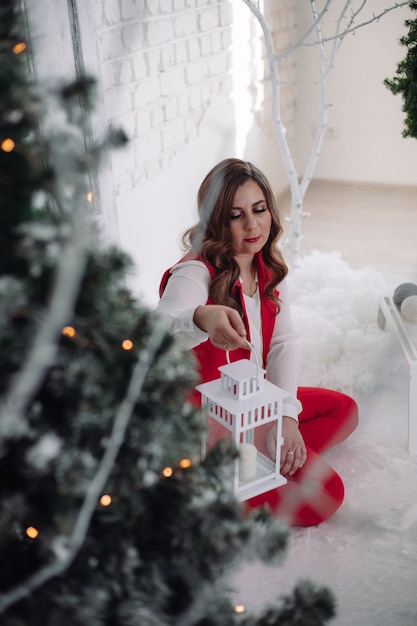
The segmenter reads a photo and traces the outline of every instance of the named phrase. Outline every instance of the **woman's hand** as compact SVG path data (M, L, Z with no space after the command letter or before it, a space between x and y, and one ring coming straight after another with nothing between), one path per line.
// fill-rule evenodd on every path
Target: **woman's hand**
M303 466L307 458L307 452L302 435L299 430L297 421L288 416L283 416L282 427L283 444L281 448L281 457L280 470L282 474L289 474L291 477L297 470ZM267 451L275 461L276 441L276 426L269 431L267 438Z
M202 330L207 332L212 343L215 347L230 351L239 348L248 348L246 341L246 330L238 311L230 307L221 305L201 305L196 308L193 318L194 323Z

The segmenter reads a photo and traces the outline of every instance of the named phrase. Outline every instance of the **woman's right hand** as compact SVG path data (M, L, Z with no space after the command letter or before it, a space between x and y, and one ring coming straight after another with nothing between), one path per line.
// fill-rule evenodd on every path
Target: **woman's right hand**
M238 311L230 307L222 305L201 305L196 308L194 313L193 320L197 327L208 333L210 340L215 347L230 351L239 347L247 349L246 337L247 335L245 327Z
M282 425L282 431L283 443L280 452L280 470L283 475L288 474L291 476L299 469L303 466L307 458L307 450L302 436L299 430L299 425L296 420L289 416L283 416ZM267 436L267 451L275 462L276 452L276 444L277 430L276 425L272 427Z

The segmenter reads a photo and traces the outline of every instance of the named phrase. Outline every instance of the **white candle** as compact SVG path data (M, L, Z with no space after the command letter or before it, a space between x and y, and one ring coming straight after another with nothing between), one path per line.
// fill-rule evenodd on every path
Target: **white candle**
M257 451L256 447L252 444L248 443L241 443L239 447L239 454L240 458L239 469L239 477L240 481L247 481L252 480L256 477L257 461Z

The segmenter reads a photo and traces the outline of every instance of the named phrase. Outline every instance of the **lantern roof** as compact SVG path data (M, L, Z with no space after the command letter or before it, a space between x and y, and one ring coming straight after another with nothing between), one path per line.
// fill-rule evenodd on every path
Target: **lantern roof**
M278 400L279 401L291 395L267 380L264 381L264 388L262 393L258 394L242 399L232 396L220 387L220 378L197 386L196 389L204 396L210 400L223 407L233 415L267 405Z
M218 369L221 373L233 378L236 382L240 382L254 378L264 377L266 370L260 367L256 364L247 359L244 359L220 366Z

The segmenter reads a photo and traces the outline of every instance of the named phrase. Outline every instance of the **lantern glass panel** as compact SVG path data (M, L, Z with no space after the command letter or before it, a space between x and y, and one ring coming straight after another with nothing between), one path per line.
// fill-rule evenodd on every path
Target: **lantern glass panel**
M286 484L286 479L280 473L280 450L282 443L281 431L282 427L282 407L284 398L289 394L265 379L265 371L257 365L247 360L241 360L220 367L220 378L195 387L202 395L202 411L204 419L211 418L224 427L230 434L235 447L243 451L235 461L233 486L236 497L241 501ZM259 450L253 450L253 446L256 428L265 424L276 425L277 435L276 462ZM206 452L206 441L204 435L202 448L203 456ZM240 444L245 444L243 448L239 448Z

